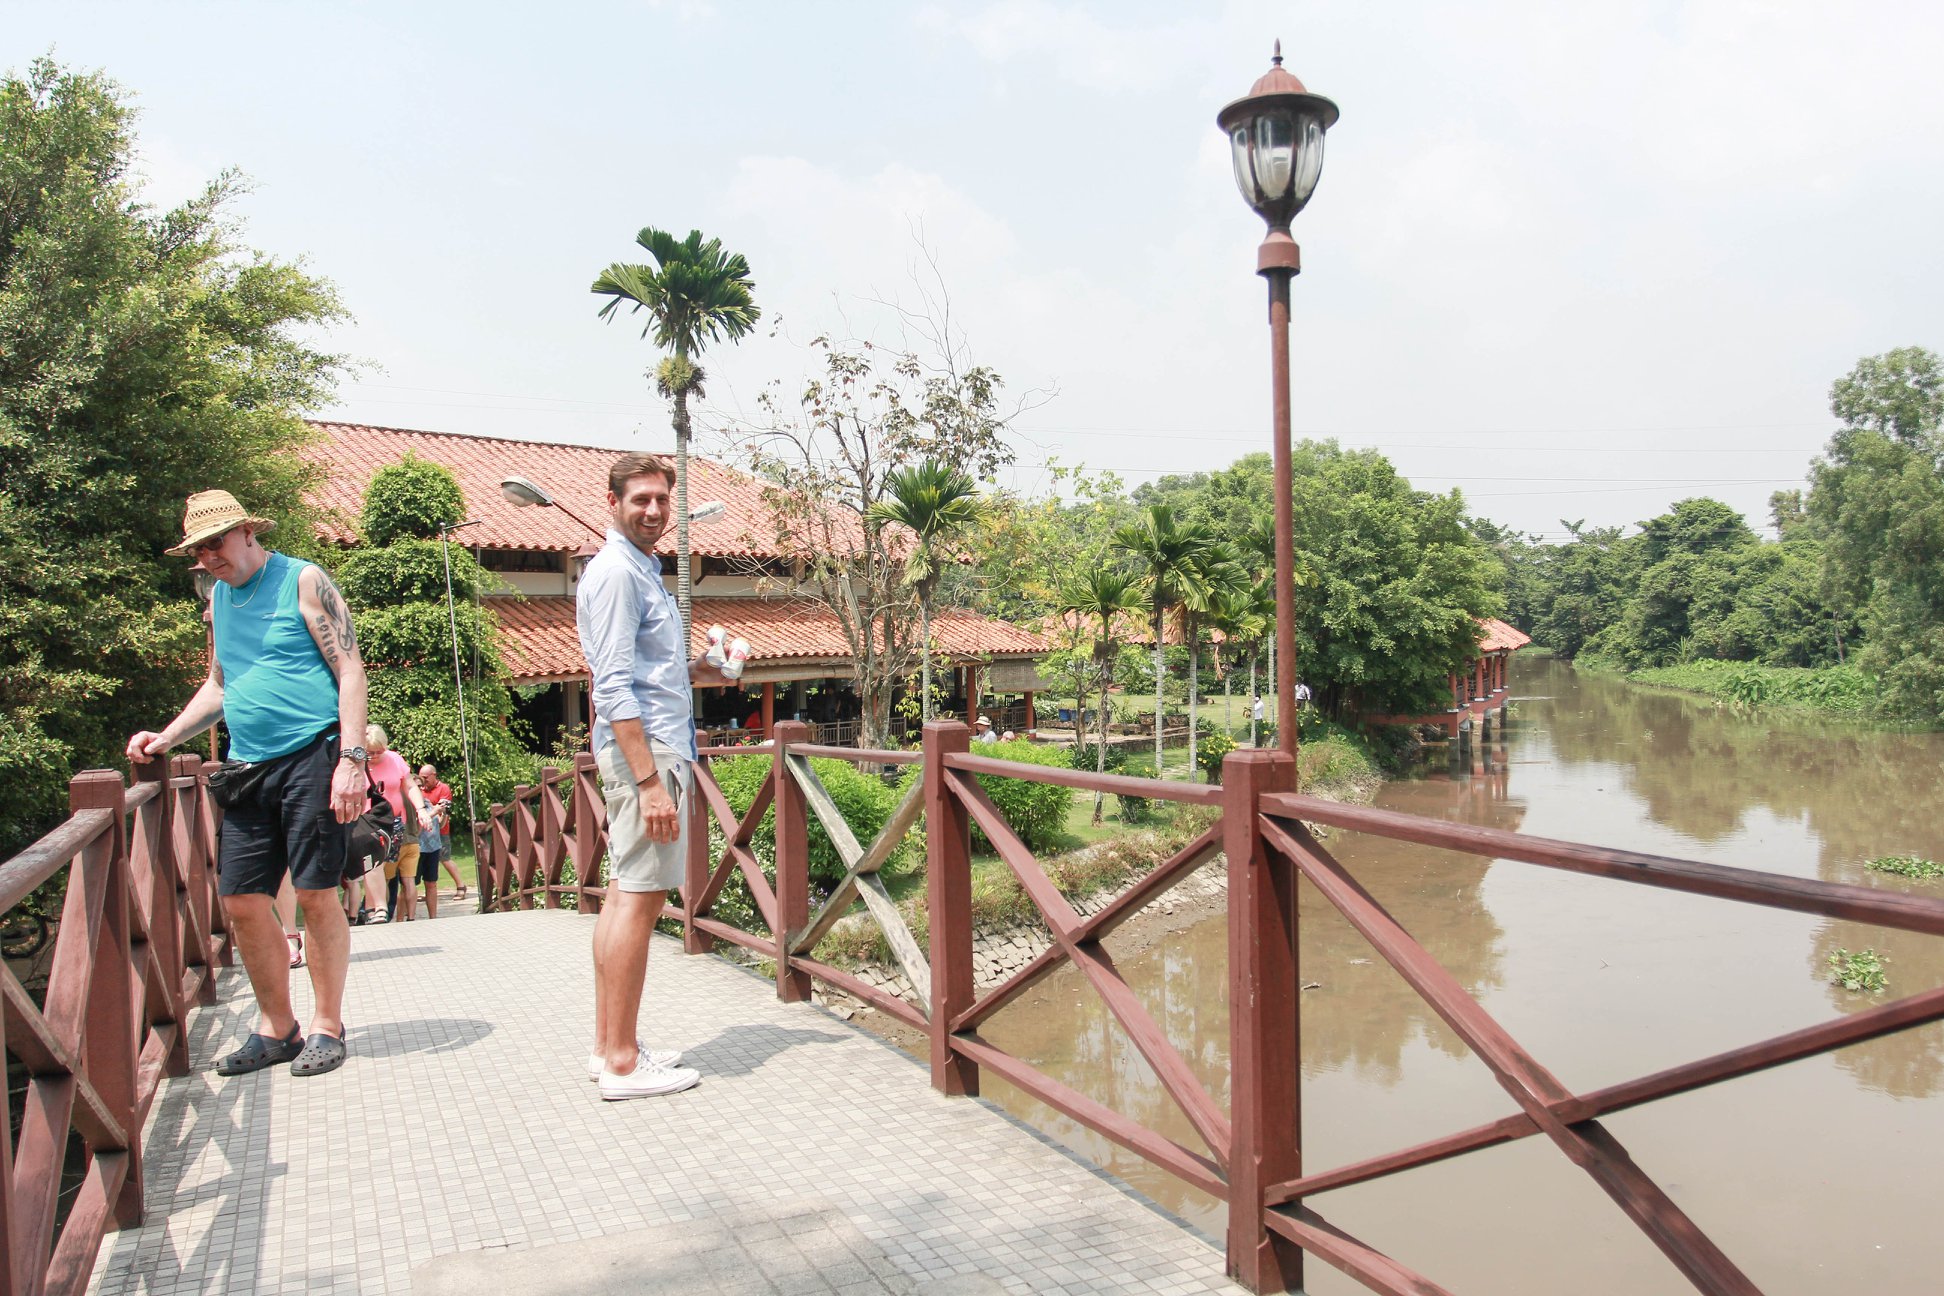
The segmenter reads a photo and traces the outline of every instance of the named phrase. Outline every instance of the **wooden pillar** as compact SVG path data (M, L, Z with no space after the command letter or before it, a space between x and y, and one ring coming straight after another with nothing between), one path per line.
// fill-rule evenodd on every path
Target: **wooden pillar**
M775 714L776 686L774 682L766 682L762 684L761 701L761 715L764 737L773 737L775 733ZM809 738L805 736L797 741L809 742Z
M710 837L709 824L711 816L705 797L698 793L692 796L682 812L689 816L683 878L680 890L685 917L683 931L683 947L686 954L709 954L715 949L715 938L697 927L697 902L706 889L711 874Z
M968 664L964 667L966 683L966 709L965 721L968 725L975 723L979 710L979 666L972 664Z
M1035 703L1035 696L1033 691L1029 690L1024 693L1025 703L1025 723L1026 728L1029 733L1037 729Z
M599 875L606 850L606 835L592 830L596 821L595 806L604 804L599 787L596 759L591 752L584 751L573 754L569 772L570 816L575 830L570 849L579 891L577 902L579 912L599 914L605 891ZM689 828L692 849L696 821L691 817ZM688 896L686 875L683 884L684 900ZM693 813L685 806L682 813Z
M129 906L129 840L125 830L125 791L120 774L95 769L78 775L70 782L70 812L101 808L113 812L106 853L83 852L70 871L62 924L78 933L86 926L92 896L102 897L84 1025L84 1069L90 1084L127 1136L128 1146L122 1150L129 1160L125 1178L111 1211L117 1228L140 1225L144 1212L142 1131L137 1119L137 1070L141 1046L144 988L132 951L133 924ZM57 1173L62 1153L58 1141L50 1149L49 1172Z
M934 1087L944 1094L977 1096L980 1080L975 1063L951 1049L951 1021L971 1007L974 999L972 944L970 818L962 803L948 790L945 756L969 752L971 733L965 723L935 719L924 724L923 792L926 812L927 900L930 920L929 947L932 981L932 1000L929 1023L931 1076Z
M1257 825L1262 794L1296 788L1295 758L1277 749L1252 749L1231 753L1223 762L1223 844L1228 863L1229 997L1232 1078L1227 1273L1251 1291L1261 1293L1301 1289L1303 1266L1301 1249L1264 1226L1266 1188L1301 1176L1301 1126L1297 871L1293 862L1267 849Z
M777 914L774 955L778 998L785 1002L801 1002L810 998L810 977L806 972L790 967L791 941L809 925L808 804L805 792L789 768L787 747L810 742L810 726L787 720L770 732L775 741L774 755L776 860L775 871ZM773 685L766 685L764 696L766 722L773 704Z
M1473 696L1475 700L1481 700L1486 696L1485 681L1485 660L1482 655L1473 662L1473 685L1474 689Z

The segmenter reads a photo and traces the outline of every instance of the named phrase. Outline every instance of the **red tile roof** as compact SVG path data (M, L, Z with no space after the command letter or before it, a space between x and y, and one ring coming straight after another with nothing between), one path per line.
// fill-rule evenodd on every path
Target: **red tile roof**
M369 484L377 469L400 461L409 452L452 470L465 497L466 517L481 523L464 533L467 544L492 549L527 549L575 552L602 539L556 508L514 506L503 498L499 483L506 475L526 476L592 525L605 527L607 469L622 450L328 422L312 423L323 435L304 452L328 471L313 500L327 515L320 532L327 541L349 544L359 540L356 522ZM712 460L691 456L690 506L720 499L726 506L722 514L690 524L691 553L720 558L774 557L777 553L775 516L762 500L763 482ZM674 534L672 527L659 547L672 555Z
M750 641L755 662L850 657L849 648L836 617L822 605L808 599L698 598L694 601L691 652L702 652L708 627L717 623ZM525 600L489 599L483 604L497 616L503 629L502 644L508 668L516 681L587 675L575 627L574 600L571 596L543 596ZM959 608L934 612L933 631L944 654L953 657L1036 655L1048 650L1038 635Z
M1502 620L1489 618L1476 618L1483 635L1480 646L1482 652L1514 651L1529 645L1532 641L1530 637Z

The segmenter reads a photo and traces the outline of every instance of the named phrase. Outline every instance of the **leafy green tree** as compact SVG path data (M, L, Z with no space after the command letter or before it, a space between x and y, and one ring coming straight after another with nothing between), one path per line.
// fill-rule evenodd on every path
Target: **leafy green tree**
M227 172L186 203L164 212L145 205L130 167L137 149L128 95L100 74L69 71L44 58L0 79L0 858L35 837L64 813L66 781L76 768L117 764L128 732L176 710L205 669L205 637L186 562L162 554L179 537L183 503L193 491L220 486L280 525L272 542L305 553L312 533L302 502L309 471L295 449L311 435L299 414L325 401L342 364L310 341L343 315L329 284L243 244L233 204L246 185Z
M1208 572L1223 555L1209 529L1197 523L1180 524L1168 504L1152 504L1141 511L1134 521L1117 529L1113 544L1133 561L1142 578L1150 610L1150 628L1154 638L1155 684L1155 754L1157 775L1163 767L1163 732L1166 623L1169 613L1186 602L1205 603L1209 586ZM1191 768L1194 731L1190 724Z
M1092 631L1090 653L1092 675L1100 691L1095 748L1096 772L1105 774L1109 712L1108 692L1120 646L1116 638L1116 624L1122 615L1142 607L1141 593L1137 581L1126 573L1099 562L1086 565L1071 578L1062 596L1060 611L1079 617ZM1104 794L1096 788L1092 821L1096 826L1103 821ZM1087 691L1082 687L1076 700L1079 716L1076 721L1076 739L1086 712Z
M1253 699L1258 696L1257 666L1262 646L1274 629L1276 617L1275 594L1273 580L1254 580L1226 588L1211 619L1214 624L1249 662L1250 746L1257 746L1257 724L1253 710ZM1232 677L1234 666L1231 662L1228 674Z
M1320 709L1339 716L1349 709L1403 711L1448 705L1448 675L1475 654L1478 642L1476 618L1502 611L1501 568L1489 549L1467 530L1462 496L1415 491L1380 452L1342 449L1333 441L1304 441L1293 448L1292 467L1297 571L1308 581L1298 601L1298 669L1310 684Z
M932 719L932 644L930 621L934 598L949 559L945 547L979 522L981 510L978 487L968 473L933 458L893 471L885 480L885 495L872 506L869 516L876 522L897 524L912 534L905 560L904 577L916 596L921 623L922 691L921 713L924 720Z
M760 317L745 257L724 251L718 239L705 240L698 229L682 240L653 227L643 227L635 240L654 260L653 265L613 263L593 282L591 292L611 298L599 311L600 318L613 319L624 302L650 316L642 336L652 333L656 345L671 352L655 368L656 391L673 404L672 422L676 437L677 593L685 644L691 621L691 587L687 461L691 435L689 401L704 396L706 375L696 360L709 343L721 340L734 342L751 332Z
M533 761L512 730L512 699L499 653L496 622L476 603L478 593L496 582L463 547L448 548L437 539L440 528L463 520L463 499L456 481L444 467L409 455L375 473L359 519L368 544L345 553L335 561L336 576L350 606L369 679L370 718L388 731L393 748L413 764L432 762L458 781L458 803L479 809L508 799L514 786L532 778ZM454 674L455 637L464 690L465 724L462 742L459 686ZM446 601L449 559L452 602ZM471 801L464 778L471 767Z
M1933 721L1944 718L1944 431L1944 370L1934 352L1909 346L1863 360L1831 389L1831 411L1843 423L1812 470L1808 515L1824 545L1833 604L1858 608L1866 642L1856 656L1857 666L1879 677L1881 705L1892 713Z

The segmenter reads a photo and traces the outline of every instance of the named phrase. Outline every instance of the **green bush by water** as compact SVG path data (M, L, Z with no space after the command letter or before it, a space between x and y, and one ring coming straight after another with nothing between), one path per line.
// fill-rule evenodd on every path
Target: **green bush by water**
M1753 663L1710 660L1697 661L1637 671L1626 676L1636 682L1697 693L1750 709L1772 706L1860 716L1868 711L1877 694L1873 678L1849 666L1810 668L1761 666ZM1607 674L1613 663L1583 658L1575 663L1578 668Z

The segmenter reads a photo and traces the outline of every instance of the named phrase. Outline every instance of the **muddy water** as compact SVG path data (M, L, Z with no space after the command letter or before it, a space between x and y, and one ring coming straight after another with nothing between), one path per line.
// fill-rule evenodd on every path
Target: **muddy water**
M1833 949L1871 946L1887 955L1891 996L1944 985L1944 941L1336 833L1328 843L1369 889L1537 1058L1582 1092L1885 1001L1832 987L1823 967ZM1944 895L1944 887L1869 874L1861 860L1894 852L1944 857L1944 736L1883 733L1803 720L1746 720L1699 700L1586 677L1551 661L1519 661L1511 680L1516 707L1502 741L1481 745L1464 764L1386 786L1377 804L1394 810L1832 881ZM1944 1283L1944 1028L1937 1024L1611 1116L1605 1123L1638 1162L1769 1296L1847 1291L1933 1296ZM1459 1292L1514 1294L1689 1292L1693 1290L1593 1182L1539 1137L1311 1199L1328 1219ZM1307 883L1302 908L1303 1086L1305 1167L1317 1171L1514 1112L1483 1066ZM1194 1134L1083 980L1068 969L992 1021L987 1036L1075 1087L1194 1148ZM1114 951L1126 976L1208 1087L1227 1103L1226 930L1215 917L1136 952ZM986 1095L1116 1173L1192 1223L1219 1237L1223 1211L1212 1201L988 1076ZM1309 1292L1363 1290L1312 1259Z

